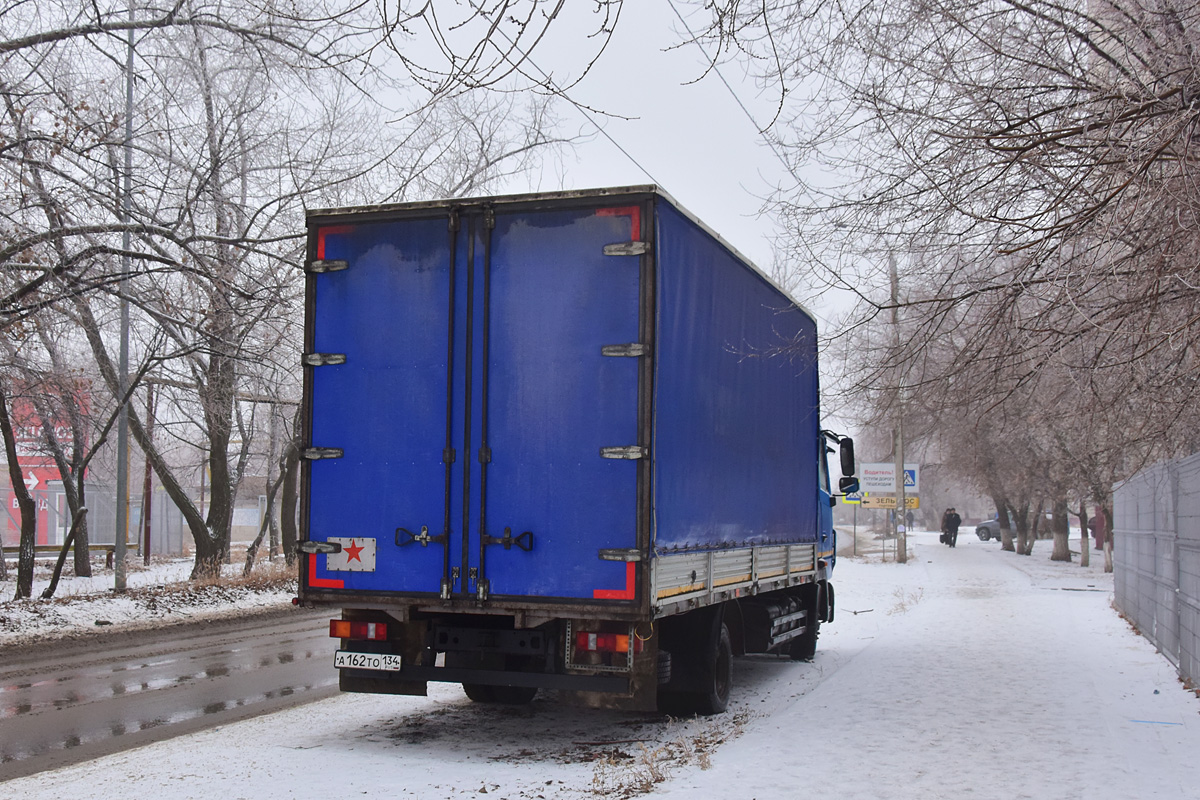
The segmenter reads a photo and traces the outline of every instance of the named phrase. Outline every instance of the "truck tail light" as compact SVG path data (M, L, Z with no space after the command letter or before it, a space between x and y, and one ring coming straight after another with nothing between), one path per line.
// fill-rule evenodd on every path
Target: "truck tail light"
M609 633L601 633L581 631L576 633L575 640L576 651L582 652L619 653L628 653L630 646L630 636L621 634ZM641 641L634 638L634 653L641 652Z
M360 621L336 620L330 620L329 637L352 640L387 640L387 623L380 623Z

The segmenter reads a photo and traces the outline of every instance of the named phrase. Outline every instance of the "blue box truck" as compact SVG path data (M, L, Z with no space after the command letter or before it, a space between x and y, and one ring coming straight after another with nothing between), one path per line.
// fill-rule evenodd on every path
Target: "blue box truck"
M428 681L459 682L476 702L522 703L544 688L584 704L718 714L728 704L734 655L769 651L811 660L820 622L834 619L832 504L838 491L854 489L852 442L820 428L816 330L814 318L656 186L631 187L313 211L308 217L298 604L342 609L329 634L341 640L335 661L343 691L424 695ZM831 487L827 456L837 444L843 476Z

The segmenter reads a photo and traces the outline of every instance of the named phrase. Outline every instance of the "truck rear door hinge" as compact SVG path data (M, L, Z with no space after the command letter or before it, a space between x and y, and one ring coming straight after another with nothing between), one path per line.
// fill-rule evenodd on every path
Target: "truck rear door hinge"
M649 252L649 243L645 241L631 241L605 245L603 249L604 256L626 256L641 255Z
M306 272L313 274L319 274L340 271L348 269L348 261L344 260L313 260L306 265Z
M599 549L599 558L602 560L624 562L628 563L633 562L638 562L642 560L642 554L640 550L636 549L614 548L610 549Z
M316 447L311 447L303 450L301 454L304 459L309 460L334 459L340 458L344 456L344 450L340 448Z
M307 353L302 356L302 365L315 367L333 365L340 365L346 363L346 355L339 353Z
M602 447L600 450L600 457L608 459L613 459L634 460L643 458L649 455L648 448L639 446L617 446L615 447Z
M646 344L638 342L633 343L602 346L601 352L602 356L611 357L640 357L645 355L650 351Z
M298 543L296 547L297 551L308 554L336 554L343 550L341 543L306 540Z

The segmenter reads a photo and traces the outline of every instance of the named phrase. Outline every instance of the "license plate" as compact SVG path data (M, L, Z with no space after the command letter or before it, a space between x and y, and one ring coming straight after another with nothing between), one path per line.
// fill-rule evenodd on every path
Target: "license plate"
M399 671L401 667L401 657L397 655L387 654L363 653L339 650L335 652L334 665L338 669L345 668L364 669L386 671Z

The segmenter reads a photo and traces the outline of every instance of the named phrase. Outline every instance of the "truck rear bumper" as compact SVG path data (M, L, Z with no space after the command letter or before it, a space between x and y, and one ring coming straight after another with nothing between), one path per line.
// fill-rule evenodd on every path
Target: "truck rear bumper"
M342 669L340 682L342 691L355 692L409 694L422 694L426 681L501 686L511 686L570 691L583 691L616 694L629 694L631 681L626 677L611 675L583 675L539 673L413 665L406 665L398 672L382 672L371 670Z

